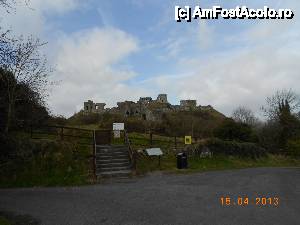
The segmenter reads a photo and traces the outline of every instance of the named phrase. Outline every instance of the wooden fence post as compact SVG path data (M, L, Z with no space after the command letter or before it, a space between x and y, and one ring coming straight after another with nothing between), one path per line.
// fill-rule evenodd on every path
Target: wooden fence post
M174 139L175 149L177 149L177 137L175 135Z
M153 141L153 135L151 130L150 132L150 147L152 147Z
M30 134L32 140L33 137L33 127L31 123L30 128Z
M64 139L63 128L62 126L61 128L60 137L62 141Z
M97 180L96 169L96 143L95 134L95 130L93 130L92 132L93 136L92 134L93 140L93 155L92 159L93 167L93 174L94 182L98 181Z
M126 144L126 137L127 133L124 129L123 132L124 140L124 144Z

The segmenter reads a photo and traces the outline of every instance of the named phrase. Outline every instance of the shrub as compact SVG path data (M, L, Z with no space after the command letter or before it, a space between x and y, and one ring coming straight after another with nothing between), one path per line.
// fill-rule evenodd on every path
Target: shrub
M255 140L255 136L253 131L251 127L248 125L244 123L235 122L233 119L225 119L221 125L214 130L214 136L223 140L233 141L233 140L249 142L249 141L253 141Z
M32 140L23 138L25 139L16 139L14 143L16 148L14 156L9 159L0 163L1 168L0 173L0 187L34 186L39 185L45 186L60 185L74 185L82 184L86 182L90 172L89 168L90 164L89 157L92 149L88 146L82 146L74 142L47 140Z
M280 150L280 142L279 144L281 128L279 123L273 121L268 121L259 131L259 141L260 145L264 147L268 152L273 153L278 153Z
M224 141L220 139L214 138L215 139L210 139L205 142L198 145L197 149L200 153L203 147L207 147L215 154L221 154L237 156L244 157L250 157L255 158L260 157L265 155L266 153L265 149L259 146L255 143L247 142L239 143L241 142L231 141Z
M14 157L12 156L16 154L16 147L17 143L16 143L15 139L14 139L9 136L4 134L0 134L0 163L8 160Z
M289 140L287 144L287 150L288 154L294 157L300 157L300 141L299 139L297 140Z
M32 140L25 137L8 135L0 135L0 163L4 163L8 161L15 160L15 159L26 160L31 158L35 155L39 153L42 149L39 142L35 141Z

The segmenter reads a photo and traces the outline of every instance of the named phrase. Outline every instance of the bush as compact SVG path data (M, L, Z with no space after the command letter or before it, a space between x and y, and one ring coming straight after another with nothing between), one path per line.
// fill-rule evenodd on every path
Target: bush
M279 144L281 128L279 123L275 122L268 121L259 131L259 141L260 145L264 147L268 152L272 153L276 153L280 152L280 142Z
M236 156L257 158L265 155L266 153L265 149L261 147L254 143L248 142L246 142L242 143L234 141L225 141L215 138L214 139L210 139L208 140L204 143L198 144L197 148L200 153L203 147L207 147L215 154L220 154Z
M34 141L28 138L20 136L6 135L0 135L0 163L4 163L13 160L17 159L20 160L26 160L32 158L32 157L40 152L42 148L41 143L37 141Z
M225 119L221 125L214 130L214 136L223 140L234 141L234 140L247 142L256 141L256 138L252 128L248 125L244 123L240 123L236 122L232 119Z
M7 135L3 134L0 134L0 163L8 161L11 157L12 159L16 153L16 144L17 146L16 140Z
M297 140L289 140L287 144L287 150L288 154L294 157L300 157L300 141L299 139Z
M268 121L262 128L259 132L259 139L260 145L267 149L269 152L274 153L280 153L283 151L289 152L293 152L297 150L295 150L295 146L297 145L297 141L300 137L300 130L299 121L294 121L294 124L290 125L290 128L285 127L280 124L279 122L275 121ZM290 153L293 154L295 153Z

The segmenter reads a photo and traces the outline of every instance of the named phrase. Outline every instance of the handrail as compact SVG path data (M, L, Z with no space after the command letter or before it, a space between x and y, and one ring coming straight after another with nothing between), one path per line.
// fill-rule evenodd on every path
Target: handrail
M94 143L93 150L93 169L94 181L98 180L97 179L96 168L96 148L97 146L95 134L95 130L93 130L93 145Z
M128 149L129 155L132 163L132 167L136 172L136 156L135 152L132 148L130 143L128 135L126 130L124 130L125 145L126 143L128 147Z

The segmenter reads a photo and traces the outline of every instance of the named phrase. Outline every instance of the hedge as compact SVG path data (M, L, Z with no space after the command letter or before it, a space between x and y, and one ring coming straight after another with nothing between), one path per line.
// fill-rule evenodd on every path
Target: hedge
M287 144L287 153L292 156L295 157L299 157L300 159L300 141L299 139L297 140L289 140Z
M266 150L255 143L247 142L226 141L220 140L222 139L212 138L214 139L210 139L205 142L198 145L197 149L200 153L204 147L208 147L210 151L214 153L215 154L222 154L236 156L257 158L266 155Z

